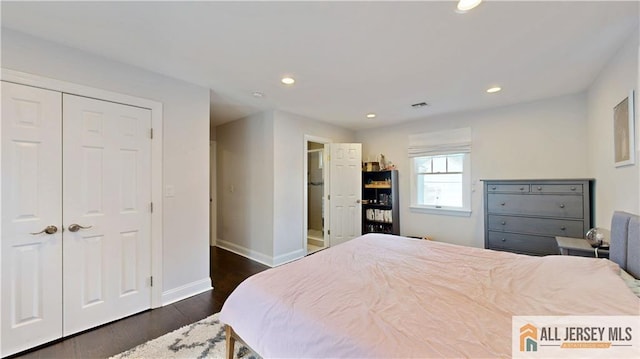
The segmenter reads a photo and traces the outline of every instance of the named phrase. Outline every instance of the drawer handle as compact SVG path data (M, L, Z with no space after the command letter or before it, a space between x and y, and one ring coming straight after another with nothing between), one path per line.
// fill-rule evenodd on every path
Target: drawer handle
M506 221L502 221L501 223L502 225L506 225Z
M577 187L574 186L570 187L571 192L572 191L575 191L577 189L575 188Z
M501 206L505 206L505 204L507 203L503 202L502 201Z
M541 188L543 187L539 186L536 188L540 191L543 189Z
M502 242L506 242L506 239L504 238L501 239Z
M524 187L520 187L521 192L523 189L524 191Z
M496 186L492 186L492 190L496 190L497 187Z
M566 229L566 227L562 226L560 229L563 231L567 230Z
M565 208L565 205L564 204L560 204L560 208Z

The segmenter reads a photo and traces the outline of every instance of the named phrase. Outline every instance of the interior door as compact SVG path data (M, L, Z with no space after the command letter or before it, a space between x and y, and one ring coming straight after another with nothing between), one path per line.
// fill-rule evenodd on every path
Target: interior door
M3 357L61 337L62 327L62 314L60 301L62 297L62 231L61 198L62 194L61 129L62 102L60 93L11 83L2 82L1 155L1 223L0 236L2 260L1 271L1 353Z
M328 202L330 203L330 245L333 246L349 240L361 235L361 184L362 180L361 167L361 143L332 143L330 146L330 197Z
M150 110L77 96L64 94L63 99L63 187L63 218L65 227L63 256L64 274L64 336L69 335L150 308L151 304L151 249L150 233L151 217L150 139L151 117Z

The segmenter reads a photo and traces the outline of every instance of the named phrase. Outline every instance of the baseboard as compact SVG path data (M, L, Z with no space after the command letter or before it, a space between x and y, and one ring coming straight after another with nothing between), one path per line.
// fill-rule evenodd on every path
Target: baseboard
M273 261L275 267L304 257L306 253L304 249L299 249L282 255L276 256Z
M173 303L190 297L213 289L210 277L201 280L193 282L187 284L177 288L171 289L162 293L162 305L165 306Z
M271 267L273 267L274 260L273 257L264 254L230 242L221 239L217 239L216 244L217 247L224 249L247 258L265 265Z

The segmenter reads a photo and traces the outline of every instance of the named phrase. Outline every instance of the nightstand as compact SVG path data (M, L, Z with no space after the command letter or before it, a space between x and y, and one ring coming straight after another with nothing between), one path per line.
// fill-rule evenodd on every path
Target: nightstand
M609 250L607 249L594 248L588 243L586 239L578 238L564 237L556 236L556 241L562 255L567 255L588 257L603 258L609 258Z

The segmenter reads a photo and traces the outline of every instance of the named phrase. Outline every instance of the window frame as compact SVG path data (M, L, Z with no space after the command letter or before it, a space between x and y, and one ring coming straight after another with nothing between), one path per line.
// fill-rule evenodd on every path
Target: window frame
M471 216L471 153L465 153L438 154L426 156L418 156L410 158L410 169L411 173L410 180L411 193L410 204L410 212L423 213L456 216ZM418 177L421 173L417 173L416 160L421 158L430 157L448 156L449 155L463 155L462 168L462 207L440 206L418 204L417 198L418 194Z

